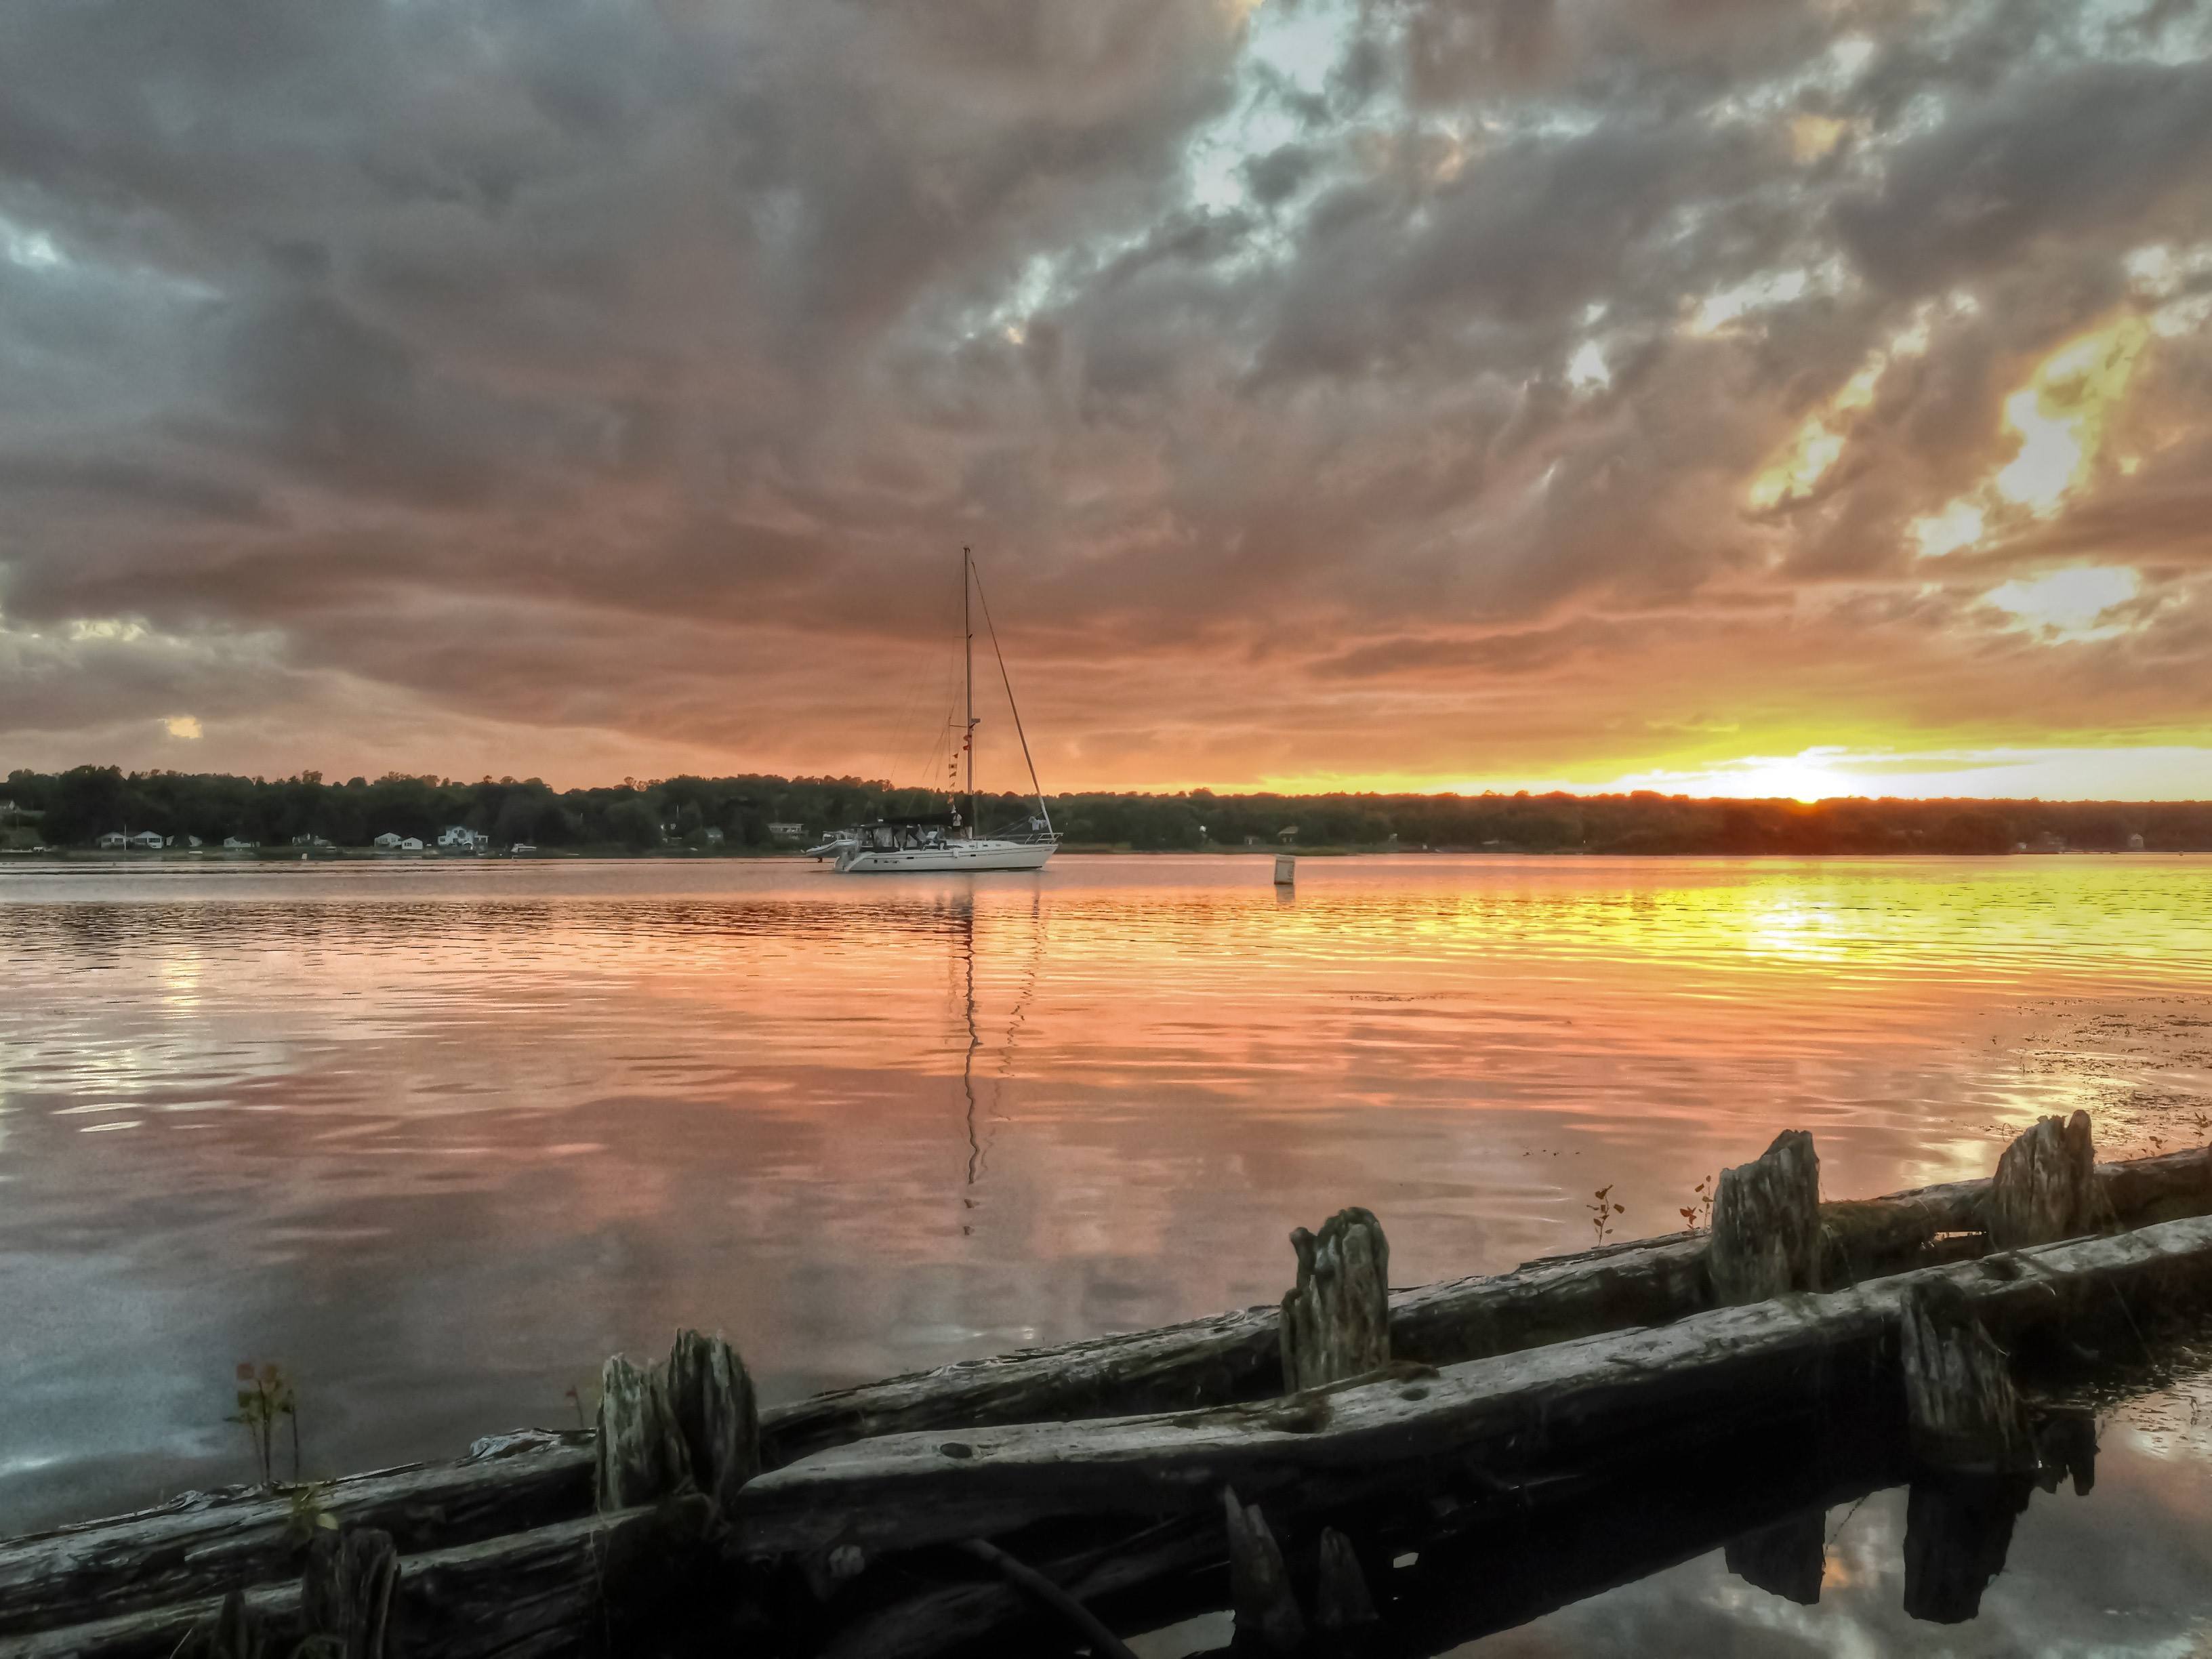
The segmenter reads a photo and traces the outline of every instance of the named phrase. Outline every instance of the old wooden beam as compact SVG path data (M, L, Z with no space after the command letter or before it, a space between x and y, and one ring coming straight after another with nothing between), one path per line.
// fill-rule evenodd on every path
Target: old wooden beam
M678 1334L665 1371L665 1391L694 1484L720 1510L727 1511L743 1485L760 1471L761 1462L759 1419L752 1382L736 1352L726 1340L684 1329Z
M167 1506L107 1521L58 1528L0 1544L0 1637L221 1595L228 1585L296 1578L306 1547L290 1495L252 1492L190 1497ZM477 1450L457 1462L416 1465L339 1479L319 1490L319 1509L346 1526L385 1530L403 1555L523 1531L587 1513L592 1506L592 1436L576 1431L534 1431L479 1442Z
M1280 1346L1285 1387L1291 1391L1321 1386L1378 1369L1390 1360L1388 1243L1379 1220L1365 1209L1352 1206L1328 1218L1317 1237L1301 1226L1290 1235L1297 1261L1296 1285L1281 1304Z
M1287 1518L1389 1491L1412 1494L1449 1479L1492 1480L1694 1420L1724 1431L1762 1412L1808 1409L1835 1387L1897 1388L1900 1317L1907 1294L1933 1284L1953 1285L1986 1327L2015 1332L2071 1317L2088 1297L2202 1295L2212 1279L2212 1221L2197 1218L2113 1237L2043 1246L1952 1267L1925 1269L1838 1292L1711 1310L1657 1329L1637 1329L1441 1369L1304 1393L1279 1401L1161 1416L893 1436L836 1449L762 1476L741 1494L736 1514L743 1550L768 1556L854 1544L870 1549L907 1549L956 1537L993 1536L1058 1516L1163 1518L1212 1501L1223 1483Z

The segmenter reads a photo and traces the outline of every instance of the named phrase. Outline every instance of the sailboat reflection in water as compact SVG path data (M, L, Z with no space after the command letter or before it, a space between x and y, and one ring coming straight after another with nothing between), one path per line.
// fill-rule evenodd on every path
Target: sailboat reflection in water
M835 868L840 873L1036 871L1042 868L1058 844L1029 750L1008 674L969 548L962 548L964 719L960 742L947 782L948 796L959 781L958 768L964 759L966 811L963 817L957 798L944 813L884 818L846 830L817 851L836 848ZM979 836L975 831L974 732L980 722L975 712L971 597L981 605L1030 779L1037 813L1020 825Z

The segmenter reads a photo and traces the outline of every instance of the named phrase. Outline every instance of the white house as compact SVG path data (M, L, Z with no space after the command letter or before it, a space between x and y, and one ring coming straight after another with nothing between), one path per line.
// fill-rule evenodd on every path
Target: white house
M147 830L128 837L127 845L143 850L159 850L166 844L163 837L156 832Z
M195 835L188 834L183 837L184 844L190 849L198 849L202 848L203 842L202 839Z
M228 851L250 850L257 847L258 843L234 836L226 837L222 844L224 850Z
M783 822L770 822L767 827L771 838L781 841L796 841L805 838L805 827L800 823Z
M97 839L97 846L103 850L122 849L129 844L129 838L121 830L101 834Z
M399 851L419 852L424 850L424 842L419 838L409 836L399 839L398 844Z
M471 830L462 826L449 826L441 832L436 845L442 850L475 851L484 843L485 839Z
M708 826L702 832L702 838L708 844L721 844L726 839L726 833L721 828Z
M396 832L384 832L374 837L373 845L382 850L397 850L401 846L402 839Z

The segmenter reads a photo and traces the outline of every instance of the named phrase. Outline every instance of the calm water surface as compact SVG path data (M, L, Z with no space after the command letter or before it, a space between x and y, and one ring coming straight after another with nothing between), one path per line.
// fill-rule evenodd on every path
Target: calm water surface
M0 879L0 1527L20 1527L246 1477L242 1437L222 1421L236 1361L275 1358L299 1376L311 1473L451 1452L480 1432L567 1419L609 1350L659 1351L679 1322L726 1329L775 1398L1022 1345L1146 1325L1279 1297L1291 1272L1286 1231L1358 1202L1383 1217L1401 1284L1494 1268L1589 1242L1592 1192L1612 1187L1622 1236L1671 1230L1695 1182L1793 1126L1815 1132L1827 1194L1848 1197L1986 1172L2008 1127L2087 1104L2108 1153L2183 1144L2212 1085L2212 860L2164 858L1779 862L1406 858L1302 860L1295 896L1273 891L1262 859L1062 859L1041 878L841 878L805 864L663 862L6 868ZM1982 1620L1945 1633L1895 1613L1901 1496L1870 1498L1840 1536L1822 1607L1791 1608L1701 1559L1492 1640L1501 1652L1628 1651L1654 1620L1718 1632L1705 1650L2016 1652L2026 1618L2066 1651L2186 1653L2212 1602L2212 1477L2198 1439L2112 1425L2095 1494L2036 1499Z

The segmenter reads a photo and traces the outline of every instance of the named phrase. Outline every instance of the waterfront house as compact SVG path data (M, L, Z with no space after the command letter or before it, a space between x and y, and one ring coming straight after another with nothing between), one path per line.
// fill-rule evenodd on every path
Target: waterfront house
M2127 839L2127 850L2133 852L2140 852L2145 849L2145 838L2141 833L2131 833Z
M804 824L785 822L771 822L767 826L769 836L776 841L793 842L803 840L805 833Z
M398 850L409 852L419 852L424 850L424 842L419 838L410 836L399 839L398 843Z
M227 851L253 850L258 843L234 836L226 837L222 844L223 849Z
M720 845L726 841L726 832L719 827L710 827L704 828L702 833L702 838L708 845Z
M97 838L96 846L102 850L116 850L125 848L129 843L129 837L120 830L103 833Z
M161 850L166 844L164 838L156 832L149 830L139 832L126 838L128 846L142 850Z
M1297 834L1297 827L1294 825L1283 828L1279 833L1279 840L1283 846L1290 846L1295 842Z
M440 850L475 851L484 843L486 838L479 836L476 831L463 826L448 826L441 832L436 843Z
M383 832L374 837L372 844L379 849L388 851L399 849L403 838L394 832Z

